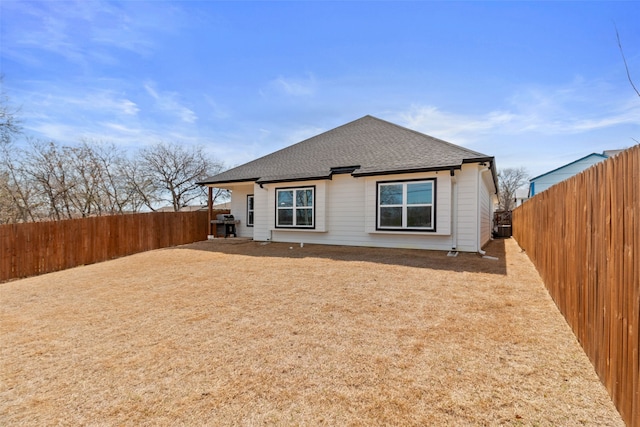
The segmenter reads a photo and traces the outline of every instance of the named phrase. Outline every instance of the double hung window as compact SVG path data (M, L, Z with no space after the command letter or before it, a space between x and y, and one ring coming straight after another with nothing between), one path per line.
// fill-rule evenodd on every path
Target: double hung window
M276 227L291 228L315 228L314 220L315 216L314 207L315 200L314 199L315 187L286 188L276 189Z
M402 230L435 231L435 180L429 180L413 181L379 182L377 186L378 195L377 220L377 228L381 230Z

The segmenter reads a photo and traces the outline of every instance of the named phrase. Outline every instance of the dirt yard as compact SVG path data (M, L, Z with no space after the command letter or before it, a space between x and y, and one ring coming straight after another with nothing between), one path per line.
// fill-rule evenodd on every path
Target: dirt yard
M146 253L33 278L0 284L0 425L335 425L339 426L410 425L624 426L584 353L554 305L531 263L513 240L495 240L487 250L498 261L466 253L454 258L440 252L268 244L239 240L216 240Z

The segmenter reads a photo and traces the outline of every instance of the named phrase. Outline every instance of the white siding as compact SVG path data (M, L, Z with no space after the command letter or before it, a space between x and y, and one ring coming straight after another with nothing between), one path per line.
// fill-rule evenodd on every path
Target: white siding
M253 227L247 227L247 196L254 193L253 184L245 184L232 187L232 196L230 204L230 210L235 219L241 221L236 227L236 231L239 237L253 237Z
M468 165L463 165L462 170L456 171L456 175L458 184L458 208L457 249L461 251L467 251L472 252L478 249L477 241L478 235L477 227L478 225L478 199L477 195L478 185L478 166L473 163Z
M248 186L244 184L233 187L231 208L232 212L241 222L238 232L240 236L252 237L259 241L366 246L450 250L456 241L456 250L475 252L478 248L478 225L481 218L480 238L483 243L489 240L491 229L491 189L486 186L491 183L491 174L487 171L485 180L479 180L480 168L477 164L467 164L455 172L457 189L458 222L456 228L457 236L452 236L452 181L449 171L355 178L348 174L335 175L331 180L305 181L299 182ZM391 231L376 231L376 182L387 181L414 180L416 179L436 179L435 232ZM275 228L275 189L279 188L315 186L315 230ZM254 227L246 227L246 194L254 194Z
M486 170L481 174L480 197L480 245L481 247L490 241L491 237L492 219L492 199L489 186L490 187L491 183L486 181L490 179L491 175L490 171Z
M314 182L317 186L317 231L271 229L273 241L365 246L415 248L449 250L451 245L451 179L448 171L432 173L381 176L375 177L355 178L348 174L335 175L332 180L319 181L325 183L323 200L321 186ZM376 182L415 179L436 178L436 232L392 232L375 230L376 212ZM321 223L320 212L325 209L325 228ZM310 184L302 182L297 185Z
M266 188L262 188L256 184L254 186L254 219L253 236L254 240L263 241L271 240L271 236L269 224L273 217L273 210L269 209L268 206L269 193Z

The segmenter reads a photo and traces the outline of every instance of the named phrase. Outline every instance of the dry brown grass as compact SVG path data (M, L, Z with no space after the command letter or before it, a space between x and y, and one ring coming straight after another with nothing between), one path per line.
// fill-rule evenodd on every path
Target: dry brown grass
M534 268L512 239L492 242L489 253L500 258L499 262L464 253L453 259L440 252L313 246L304 247L233 240L213 241L143 253L108 262L1 284L0 391L0 424L5 425L352 425L575 425L620 426L624 425L585 355L543 287Z

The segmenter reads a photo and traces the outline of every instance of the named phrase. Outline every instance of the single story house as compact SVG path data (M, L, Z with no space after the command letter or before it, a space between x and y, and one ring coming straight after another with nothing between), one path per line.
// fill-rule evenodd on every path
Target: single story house
M478 252L491 238L493 209L497 191L497 177L494 158L370 116L359 119L214 176L198 183L205 186L228 189L231 193L231 213L238 222L236 235L260 241L410 248Z
M593 153L540 175L530 179L528 195L530 197L540 193L554 185L567 179L612 156L613 156L625 150L619 149L617 150L609 150L605 151L601 154Z

